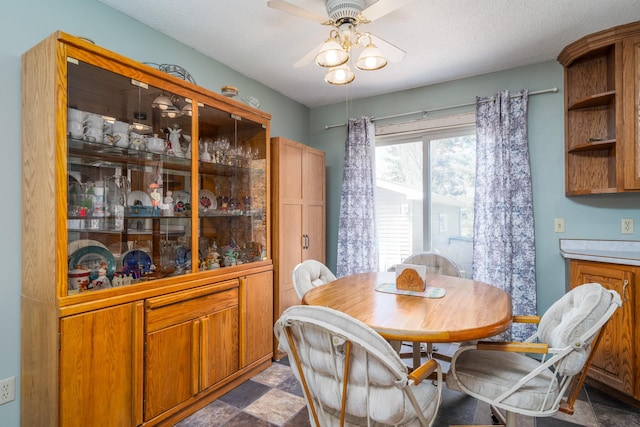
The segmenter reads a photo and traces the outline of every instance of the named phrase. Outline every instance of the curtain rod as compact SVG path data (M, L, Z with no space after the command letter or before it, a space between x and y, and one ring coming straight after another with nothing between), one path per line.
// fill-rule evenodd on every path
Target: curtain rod
M409 112L392 115L377 117L373 117L372 121L388 119L393 118L406 116L420 113L424 115L430 112L438 111L456 108L461 107L476 105L476 101L472 102L448 106ZM529 92L529 95L535 95L549 93L556 93L560 90L556 87L553 88L531 92ZM345 126L347 123L340 123L342 124L325 125L325 130L333 128ZM493 96L488 99L480 102L486 102L495 99ZM521 94L516 94L509 96L513 98L521 96Z

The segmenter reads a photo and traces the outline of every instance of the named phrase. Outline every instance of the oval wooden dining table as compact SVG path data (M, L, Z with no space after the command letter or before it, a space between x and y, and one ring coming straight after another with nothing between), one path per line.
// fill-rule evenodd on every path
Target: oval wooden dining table
M305 294L302 300L303 304L328 307L345 313L361 321L389 340L435 343L458 342L488 338L508 329L512 321L511 299L506 292L489 284L468 279L448 276L426 274L426 287L444 288L445 294L442 298L435 298L389 293L376 290L377 286L387 283L395 283L395 273L385 272L372 272L347 276L312 289Z

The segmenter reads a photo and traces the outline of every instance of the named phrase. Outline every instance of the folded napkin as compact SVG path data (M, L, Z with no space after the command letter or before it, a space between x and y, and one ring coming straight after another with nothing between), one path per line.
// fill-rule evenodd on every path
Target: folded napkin
M441 298L445 296L446 292L445 288L431 287L427 286L423 292L411 291L397 289L396 284L394 283L383 283L376 286L376 291L388 293L423 297L426 298Z

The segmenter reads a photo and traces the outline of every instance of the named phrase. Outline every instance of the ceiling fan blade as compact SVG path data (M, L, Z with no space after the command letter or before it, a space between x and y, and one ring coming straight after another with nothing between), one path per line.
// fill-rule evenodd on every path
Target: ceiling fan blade
M413 0L379 0L367 8L365 8L360 14L369 21L373 21L398 9L402 7Z
M293 64L294 68L300 68L305 66L312 62L317 54L324 43L324 42L319 44L311 50L295 63Z
M329 25L333 23L327 16L323 16L311 11L298 6L294 5L283 0L269 0L267 3L268 6L277 10L299 17L325 25Z
M373 43L377 46L387 59L392 62L399 62L403 60L406 54L406 51L383 39L379 37L369 33Z

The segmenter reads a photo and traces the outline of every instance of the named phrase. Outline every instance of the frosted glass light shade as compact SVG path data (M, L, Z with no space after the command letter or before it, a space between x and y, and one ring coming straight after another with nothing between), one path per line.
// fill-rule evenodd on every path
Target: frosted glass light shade
M387 61L378 48L374 44L369 44L363 51L360 55L356 63L356 67L359 69L368 71L380 69L387 65Z
M177 108L172 105L167 108L163 110L162 109L161 115L162 117L175 118L180 116L181 115L181 111Z
M341 65L348 61L349 55L335 39L329 38L322 46L318 54L316 55L315 60L316 64L323 67L333 67Z
M160 95L153 100L152 105L153 108L157 108L164 111L173 106L172 102L170 98L164 95Z
M352 71L348 65L341 65L330 69L325 76L325 82L335 85L343 85L351 83L355 79L355 75Z
M184 105L181 111L181 114L185 116L192 116L193 111L191 102Z

